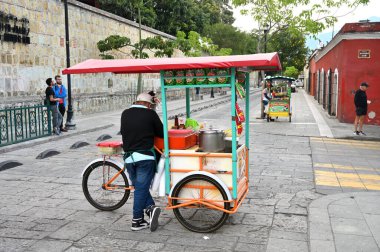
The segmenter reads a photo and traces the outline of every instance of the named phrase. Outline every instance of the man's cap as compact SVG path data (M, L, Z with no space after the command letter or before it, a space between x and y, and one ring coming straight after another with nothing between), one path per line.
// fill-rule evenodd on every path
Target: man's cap
M366 82L362 82L360 86L362 86L369 87L369 86Z
M150 94L144 93L142 93L138 95L136 101L139 102L137 101L147 102L153 104L153 98Z

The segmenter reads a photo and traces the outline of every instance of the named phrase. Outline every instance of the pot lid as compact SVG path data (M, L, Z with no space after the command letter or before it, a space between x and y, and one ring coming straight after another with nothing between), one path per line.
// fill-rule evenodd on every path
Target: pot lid
M224 131L219 129L202 129L201 128L200 133L207 134L215 134L224 133Z

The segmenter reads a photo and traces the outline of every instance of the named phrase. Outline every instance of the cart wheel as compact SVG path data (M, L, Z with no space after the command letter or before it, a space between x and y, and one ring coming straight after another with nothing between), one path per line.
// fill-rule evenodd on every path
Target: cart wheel
M270 122L270 118L271 117L267 116L267 122Z
M118 177L111 183L113 188L108 190L104 188L103 184L108 181L116 174L122 169L113 163L106 161L101 161L95 163L88 167L84 173L82 182L82 186L84 194L89 203L99 210L108 211L116 210L125 204L128 199L131 191L124 188L130 187L125 172L120 173Z
M222 201L229 200L226 193L218 182L207 176L198 174L194 174L185 178L178 183L173 190L172 198L197 199L207 199L210 204L214 200L214 204L225 209L230 209L230 203ZM191 231L201 233L205 233L212 232L220 228L228 218L229 214L219 210L211 208L202 204L195 203L184 207L174 208L173 211L179 222L186 228ZM174 206L185 202L188 200L172 199L172 205ZM206 189L199 189L201 188L208 188Z
M291 116L289 116L289 122L291 122Z

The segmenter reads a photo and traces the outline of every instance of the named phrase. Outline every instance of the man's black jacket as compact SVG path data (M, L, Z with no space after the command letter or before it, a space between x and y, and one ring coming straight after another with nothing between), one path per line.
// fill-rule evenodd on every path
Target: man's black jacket
M121 132L123 143L123 148L125 152L130 151L137 151L142 154L149 155L154 155L148 151L140 151L143 150L148 150L152 148L154 144L154 136L163 138L163 125L159 117L155 111L150 109L137 107L131 107L131 108L124 110L121 117Z
M356 107L365 108L367 108L367 99L366 92L360 89L358 90L357 90L355 94L354 101Z

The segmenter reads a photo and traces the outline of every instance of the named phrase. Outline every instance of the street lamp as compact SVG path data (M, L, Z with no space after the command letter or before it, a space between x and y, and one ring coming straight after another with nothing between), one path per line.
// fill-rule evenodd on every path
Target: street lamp
M67 118L66 123L65 125L66 129L71 130L75 129L75 124L73 121L73 115L74 113L72 108L71 87L71 77L69 73L67 76L68 96L68 103ZM65 32L66 52L66 63L68 69L70 66L70 46L69 33L68 12L68 7L67 0L64 0L65 23Z
M269 31L270 28L268 24L266 23L264 23L262 27L264 34L264 53L268 52L267 51L267 35ZM266 85L265 80L265 72L263 71L261 71L261 75L263 83L262 88L263 91ZM262 101L261 104L261 113L260 118L263 119L264 119L265 116L264 111L264 105ZM260 82L257 84L260 85Z

